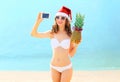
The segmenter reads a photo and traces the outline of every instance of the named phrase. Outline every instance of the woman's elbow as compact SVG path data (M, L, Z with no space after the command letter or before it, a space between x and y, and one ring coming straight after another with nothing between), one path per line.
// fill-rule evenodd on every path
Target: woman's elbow
M35 36L34 35L31 31L30 35L31 33L31 36Z
M33 38L34 36L35 38L36 34L32 32L30 33Z

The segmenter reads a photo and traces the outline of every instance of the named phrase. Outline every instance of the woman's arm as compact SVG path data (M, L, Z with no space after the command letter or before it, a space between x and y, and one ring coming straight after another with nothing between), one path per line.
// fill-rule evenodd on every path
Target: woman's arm
M31 36L39 38L50 38L51 34L50 31L44 32L37 32L39 25L42 21L43 19L41 17L42 13L39 13L36 21L33 27L31 34Z
M70 42L69 54L72 58L76 52L78 45L79 44L71 43Z
M81 35L80 40L81 41L77 44L72 42L70 43L69 54L72 58L73 57L77 50L78 46L81 42L82 38L82 35L80 31L80 37Z

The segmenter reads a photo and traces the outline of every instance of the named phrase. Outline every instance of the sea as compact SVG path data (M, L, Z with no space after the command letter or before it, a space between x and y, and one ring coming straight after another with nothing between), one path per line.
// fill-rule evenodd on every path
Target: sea
M74 25L76 14L76 13L80 13L80 14L85 16L83 29L82 34L82 40L78 47L76 52L74 56L70 59L72 63L74 71L75 70L119 70L120 68L120 31L120 10L119 12L120 6L120 1L118 0L111 0L113 1L105 0L79 0L75 1L69 0L60 0L62 1L57 0L53 1L41 0L1 0L0 3L0 71L2 70L15 71L13 70L28 71L49 71L50 69L50 63L52 56L52 50L50 42L50 39L45 38L43 39L39 38L31 37L31 32L38 15L39 12L49 13L50 17L47 19L43 19L42 23L39 25L38 32L43 32L51 29L53 24L54 24L54 19L55 15L62 6L66 6L72 10L72 13L71 30Z

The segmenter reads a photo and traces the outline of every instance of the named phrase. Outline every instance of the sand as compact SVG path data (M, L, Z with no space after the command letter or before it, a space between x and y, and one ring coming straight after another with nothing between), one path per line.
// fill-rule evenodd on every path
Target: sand
M52 82L51 78L50 73L49 71L0 71L0 82ZM120 70L108 70L92 71L85 71L81 70L79 71L73 71L73 76L71 82L120 82Z

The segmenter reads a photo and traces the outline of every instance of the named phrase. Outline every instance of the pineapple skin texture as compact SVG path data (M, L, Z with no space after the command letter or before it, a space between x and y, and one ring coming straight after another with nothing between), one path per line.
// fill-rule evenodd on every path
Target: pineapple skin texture
M81 38L81 32L80 31L76 31L74 30L71 37L71 42L74 43L79 44L81 41L82 36Z

